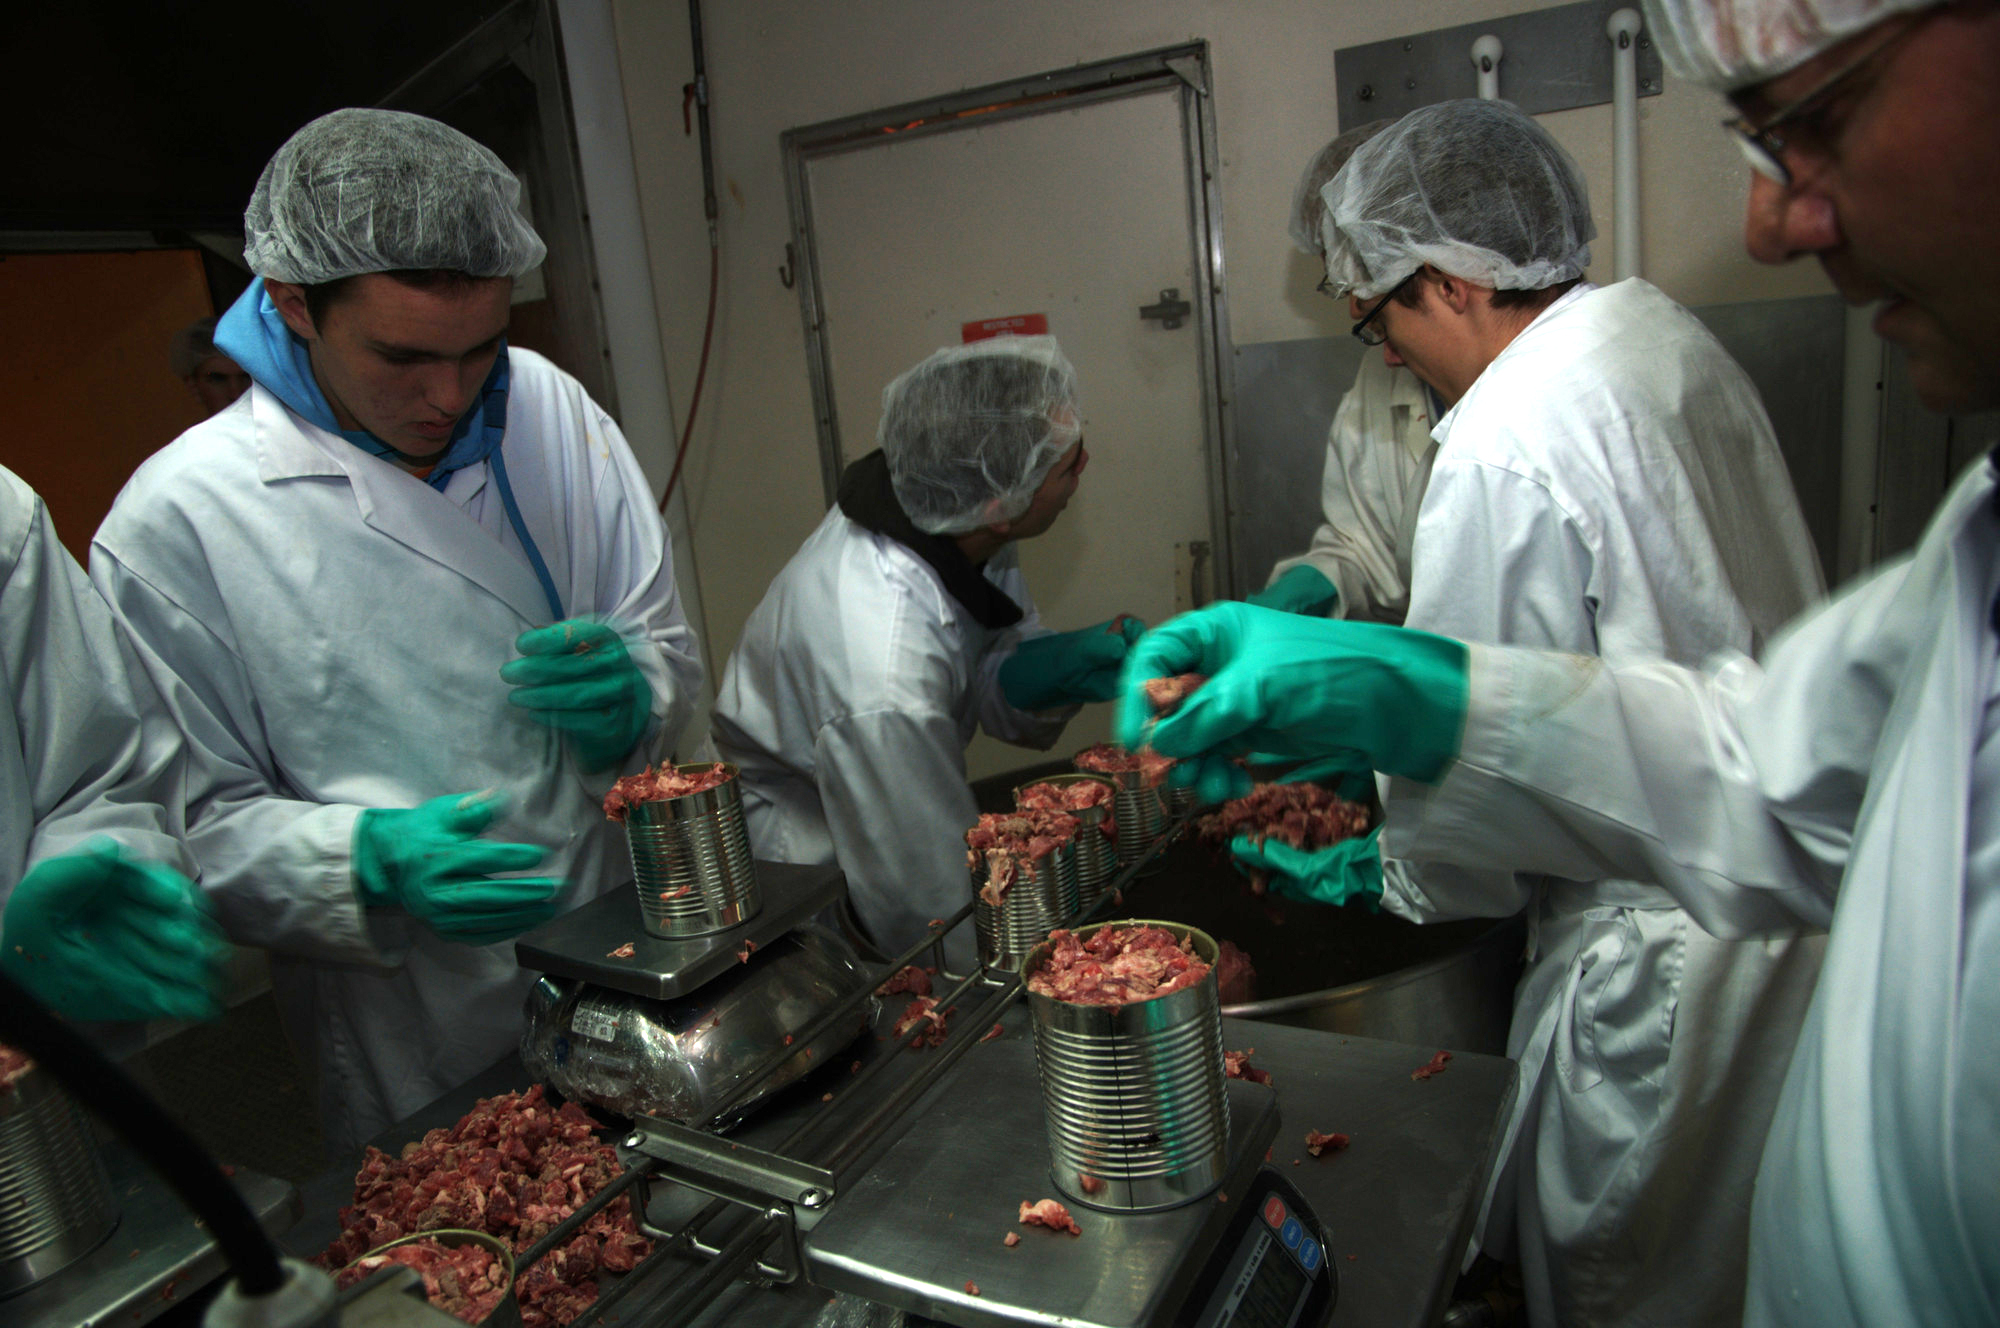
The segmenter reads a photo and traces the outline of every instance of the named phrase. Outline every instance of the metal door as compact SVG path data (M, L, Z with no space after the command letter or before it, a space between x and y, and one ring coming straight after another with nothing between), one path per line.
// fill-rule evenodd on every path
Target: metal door
M1060 631L1131 611L1154 623L1205 597L1204 587L1228 582L1219 464L1223 431L1218 240L1213 227L1205 48L1194 46L1076 70L788 134L797 245L829 503L842 466L873 448L885 382L937 347L960 343L962 324L1040 313L1078 370L1091 463L1076 497L1053 531L1019 545L1022 563L1043 621ZM967 756L973 777L1022 762L1021 751L981 738ZM1063 738L1067 750L1107 735L1110 706L1089 706ZM1186 305L1173 328L1140 309L1178 301Z

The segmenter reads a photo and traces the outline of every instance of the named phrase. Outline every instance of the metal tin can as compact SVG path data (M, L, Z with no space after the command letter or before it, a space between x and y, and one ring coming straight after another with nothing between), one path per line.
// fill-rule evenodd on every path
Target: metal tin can
M1075 842L1075 870L1076 890L1069 916L1085 913L1095 906L1118 866L1115 837L1105 833L1107 820L1116 829L1112 805L1100 805L1068 811L1081 823ZM1087 772L1053 775L1016 786L1013 791L1017 807L1025 789L1041 784L1065 787L1088 781L1111 788L1115 805L1117 783L1108 776Z
M1213 970L1198 984L1162 997L1115 1008L1073 1004L1028 991L1054 1185L1071 1201L1108 1211L1150 1211L1178 1206L1210 1195L1221 1183L1227 1166L1229 1124L1217 988ZM1079 928L1083 939L1106 927L1156 926L1191 941L1198 957L1213 966L1219 950L1205 932L1177 923L1133 920ZM1046 942L1029 953L1022 971L1033 973L1049 956Z
M1117 834L1116 851L1118 865L1122 868L1137 860L1164 832L1167 820L1164 786L1148 784L1140 770L1103 773L1100 777L1111 780L1117 789L1114 805L1114 815ZM1149 874L1164 865L1156 858L1141 874Z
M734 927L756 915L760 902L741 801L737 768L724 762L677 765L680 774L699 775L721 767L730 775L726 782L701 792L635 804L628 809L625 824L644 928L654 937L675 938L710 934Z
M1184 786L1167 785L1161 791L1165 800L1166 814L1170 822L1178 819L1198 805L1197 789L1192 785Z
M85 1115L49 1073L32 1065L0 1092L0 1297L13 1295L37 1283L95 1249L116 1227L119 1215Z
M1016 875L997 907L979 894L989 881L992 862L987 851L969 850L969 875L975 902L974 921L980 962L987 968L1017 971L1025 955L1072 915L1076 889L1076 845L1073 839L1027 862L1015 861Z

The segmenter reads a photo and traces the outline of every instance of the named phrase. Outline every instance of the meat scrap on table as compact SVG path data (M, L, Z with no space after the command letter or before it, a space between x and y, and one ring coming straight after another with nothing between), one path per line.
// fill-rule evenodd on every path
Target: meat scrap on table
M1237 1051L1224 1051L1225 1078L1239 1079L1258 1084L1269 1085L1274 1081L1269 1072L1256 1068L1249 1063L1249 1058L1256 1053L1255 1047Z
M1412 1072L1411 1079L1418 1081L1426 1080L1444 1071L1452 1057L1450 1051L1440 1051L1427 1063Z
M669 764L656 769L650 766L638 773L620 778L608 793L603 804L607 818L616 822L623 822L632 806L708 791L734 778L734 774L720 765L701 772L683 773Z
M595 1139L593 1120L574 1103L551 1107L538 1084L526 1092L485 1099L449 1129L434 1129L394 1157L369 1147L355 1181L354 1202L340 1210L341 1233L314 1261L333 1271L402 1236L447 1228L481 1230L508 1240L516 1254L525 1251L622 1172L613 1149ZM598 1271L626 1272L651 1251L652 1243L640 1234L627 1196L621 1195L592 1217L567 1243L548 1254L515 1280L523 1328L562 1328L596 1301Z
M1009 1231L1003 1238L1003 1244L1010 1248L1017 1247L1021 1242L1021 1238L1018 1232Z
M891 1037L898 1040L920 1024L926 1025L909 1044L910 1050L941 1045L948 1035L947 1019L957 1010L954 1006L938 1012L936 999L928 996L919 996L912 1000L893 1027Z
M736 957L740 963L748 963L751 955L758 949L757 943L751 940L746 940L742 946L736 951Z
M1018 1221L1023 1225L1039 1225L1054 1231L1080 1236L1081 1230L1067 1209L1054 1199L1043 1199L1035 1202L1020 1201Z
M898 970L875 989L875 995L883 997L905 993L921 996L930 996L932 989L931 976L926 970L915 965L908 965Z
M1321 1156L1324 1151L1338 1152L1348 1147L1351 1141L1349 1136L1341 1133L1324 1133L1314 1130L1308 1130L1305 1141L1308 1152L1315 1157Z
M1074 1004L1119 1007L1161 997L1201 983L1211 968L1194 953L1191 939L1184 940L1161 928L1144 926L1104 926L1083 942L1071 931L1059 928L1049 934L1050 954L1029 977L1029 990L1050 998Z
M626 959L633 958L636 952L634 942L628 941L607 954L606 958L619 959Z

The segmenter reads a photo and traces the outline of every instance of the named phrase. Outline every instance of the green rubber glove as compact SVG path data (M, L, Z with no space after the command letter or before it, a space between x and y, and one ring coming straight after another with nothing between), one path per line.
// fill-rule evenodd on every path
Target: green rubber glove
M1339 602L1338 590L1323 573L1309 564L1301 563L1289 569L1261 590L1245 598L1247 603L1286 612L1322 617L1330 615Z
M1023 640L999 669L999 681L1007 703L1020 710L1046 710L1085 702L1114 700L1118 695L1122 670L1129 650L1146 631L1144 621L1123 613L1112 619L1078 631L1048 634Z
M563 882L553 878L494 877L492 873L530 870L543 860L547 851L535 845L487 841L478 837L505 808L505 799L491 791L438 797L410 810L376 809L363 812L357 821L353 843L355 884L363 904L375 908L399 907L447 939L480 946L517 936L555 915Z
M1298 900L1338 906L1359 898L1374 912L1383 890L1378 827L1362 837L1345 840L1318 850L1301 850L1274 839L1257 845L1250 837L1240 835L1233 839L1230 848L1239 870L1264 873L1273 892Z
M1196 782L1206 793L1215 785L1240 786L1245 780L1228 758L1247 751L1294 758L1345 758L1349 764L1428 782L1439 779L1459 749L1469 697L1468 651L1462 643L1435 635L1376 624L1310 618L1227 601L1179 617L1145 636L1128 658L1117 727L1119 740L1129 747L1147 744L1196 768L1174 772L1180 782ZM1206 674L1208 681L1168 717L1156 719L1143 693L1146 680L1189 672Z
M220 1014L221 967L230 950L211 920L207 900L197 887L171 868L131 858L106 838L73 853L43 861L23 877L9 897L0 923L0 967L58 1013L79 1020L207 1019Z
M651 715L652 689L630 653L620 632L610 624L584 619L571 619L521 634L515 644L522 656L501 667L501 679L514 687L508 701L527 710L533 718L563 732L585 771L603 770L621 762L644 732Z

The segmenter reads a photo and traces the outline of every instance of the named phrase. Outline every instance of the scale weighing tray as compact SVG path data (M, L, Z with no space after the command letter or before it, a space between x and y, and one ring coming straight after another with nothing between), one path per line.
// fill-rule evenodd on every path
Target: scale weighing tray
M638 898L629 882L517 939L516 960L523 969L581 981L629 994L664 1000L695 990L739 963L738 952L747 940L761 947L839 900L845 892L844 877L835 865L804 865L757 861L754 865L761 902L759 912L747 922L719 933L671 940L652 936L644 930ZM635 949L631 959L614 959L609 955L629 942Z
M1279 1125L1278 1097L1267 1086L1226 1080L1231 1119L1229 1163L1218 1194L1167 1211L1107 1214L1064 1199L1052 1182L1032 1040L1024 1037L977 1047L928 1098L921 1115L804 1239L808 1273L814 1284L973 1328L1059 1323L1084 1328L1151 1328L1172 1321L1236 1208L1225 1196L1246 1194ZM1058 1198L1083 1230L1079 1237L1018 1224L1020 1201ZM1021 1234L1018 1247L1003 1244L1009 1231Z

